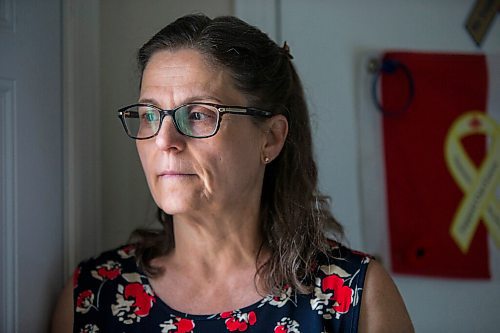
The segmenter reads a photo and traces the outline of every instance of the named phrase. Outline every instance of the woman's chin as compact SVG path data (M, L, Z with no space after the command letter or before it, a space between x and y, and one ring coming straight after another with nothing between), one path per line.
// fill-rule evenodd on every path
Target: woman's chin
M157 201L157 205L166 213L170 215L180 215L192 213L196 210L199 205L194 201L192 195L190 198L186 198L186 201L181 198L177 197L172 200L167 200Z

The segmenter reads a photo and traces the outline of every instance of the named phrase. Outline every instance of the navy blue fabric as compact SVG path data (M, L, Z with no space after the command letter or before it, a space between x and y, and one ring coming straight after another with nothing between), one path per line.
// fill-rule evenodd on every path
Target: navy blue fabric
M287 285L278 296L269 295L256 303L241 309L210 315L191 315L179 312L171 308L154 294L146 276L137 266L133 246L129 245L104 253L97 257L81 263L75 271L74 280L74 332L125 332L129 333L138 332L184 333L193 332L272 332L281 333L304 332L357 332L360 305L366 270L370 260L369 256L332 243L332 247L327 255L318 255L317 260L314 291L310 294L298 294ZM201 290L200 297L204 297Z

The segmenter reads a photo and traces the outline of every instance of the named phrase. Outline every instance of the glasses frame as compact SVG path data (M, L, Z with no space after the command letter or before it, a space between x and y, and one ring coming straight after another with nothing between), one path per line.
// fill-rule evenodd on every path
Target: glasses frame
M131 138L137 140L146 140L157 136L161 129L165 116L171 116L177 132L184 136L199 139L208 138L216 135L219 130L223 114L231 114L244 115L269 118L273 116L273 113L268 111L253 107L234 106L217 104L204 102L197 102L195 103L189 103L183 104L173 109L162 109L154 104L146 103L139 103L133 104L123 107L118 110L118 116L120 119L127 135ZM214 107L217 112L217 124L212 134L204 136L194 136L183 133L180 129L175 118L175 114L179 109L191 105L204 105ZM147 137L141 138L132 135L127 127L125 119L125 114L127 110L133 107L139 107L141 106L150 107L156 109L160 114L160 122L157 130L154 134Z

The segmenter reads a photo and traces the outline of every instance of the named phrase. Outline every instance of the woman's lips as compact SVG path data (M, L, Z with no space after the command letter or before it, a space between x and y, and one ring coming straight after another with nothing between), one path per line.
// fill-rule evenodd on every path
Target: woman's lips
M160 177L171 178L182 177L195 176L195 174L185 172L177 171L164 171L159 174Z

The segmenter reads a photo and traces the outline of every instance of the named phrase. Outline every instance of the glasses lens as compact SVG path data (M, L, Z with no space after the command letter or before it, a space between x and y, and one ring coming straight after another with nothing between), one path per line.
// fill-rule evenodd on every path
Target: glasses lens
M156 134L158 130L160 123L160 114L158 110L152 107L148 106L143 106L133 106L126 110L123 114L123 118L128 131L130 135L136 138L145 138L150 137Z
M215 132L217 127L219 114L216 108L212 106L199 104L189 104L178 109L175 114L175 121L180 131L184 134L193 137L204 137L213 135Z

